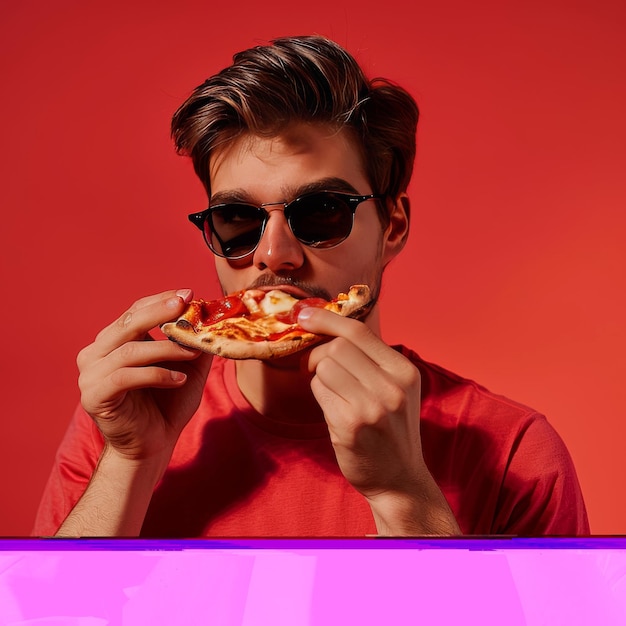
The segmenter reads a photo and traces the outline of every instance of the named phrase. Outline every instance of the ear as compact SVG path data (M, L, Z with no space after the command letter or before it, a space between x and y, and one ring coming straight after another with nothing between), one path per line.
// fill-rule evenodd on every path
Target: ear
M383 266L385 266L398 255L405 245L409 234L410 216L410 200L407 194L403 192L395 198L387 198L387 207L390 217L390 221L388 226L383 234L382 250Z

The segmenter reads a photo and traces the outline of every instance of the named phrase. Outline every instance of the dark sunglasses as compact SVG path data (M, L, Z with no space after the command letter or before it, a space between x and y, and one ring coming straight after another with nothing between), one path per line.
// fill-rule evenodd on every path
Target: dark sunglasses
M378 194L356 195L331 191L320 191L303 195L289 202L266 203L259 206L242 203L230 203L214 205L201 212L189 215L189 220L202 231L207 245L216 255L233 260L240 259L252 253L260 243L269 215L264 207L268 206L283 205L285 217L292 232L296 239L307 246L319 248L331 248L338 245L350 235L353 225L355 212L358 205L366 200L383 198Z

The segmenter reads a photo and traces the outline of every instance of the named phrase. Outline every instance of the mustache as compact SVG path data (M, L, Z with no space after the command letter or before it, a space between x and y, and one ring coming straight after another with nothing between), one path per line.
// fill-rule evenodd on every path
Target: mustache
M247 289L257 289L263 287L269 287L292 286L301 290L307 293L312 297L317 297L329 301L336 297L330 294L327 290L316 284L289 276L281 276L270 274L263 274L256 279Z

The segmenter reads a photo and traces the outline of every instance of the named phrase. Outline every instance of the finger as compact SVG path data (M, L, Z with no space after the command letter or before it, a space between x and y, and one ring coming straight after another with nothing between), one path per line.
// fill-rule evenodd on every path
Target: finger
M153 388L172 388L179 387L185 383L187 379L187 375L183 372L177 370L154 366L139 368L122 368L115 371L109 376L103 380L102 386L100 390L103 398L110 398L126 392L138 389Z
M180 363L196 359L199 353L183 349L173 344L169 347L167 340L158 342L136 342L126 344L105 357L96 361L79 373L78 384L84 401L91 404L113 398L110 394L118 395L119 393L128 391L135 387L123 389L116 385L107 384L118 370L146 369L150 366L156 366L160 369L167 369L166 363ZM148 387L152 381L158 386L162 386L162 377L153 380L149 377L146 381ZM98 399L87 400L94 397Z
M158 389L175 388L181 387L187 380L187 375L175 369L171 370L164 367L151 366L142 368L134 368L130 367L118 369L100 380L97 386L90 386L81 392L81 403L84 409L91 415L101 412L105 407L109 410L113 409L123 401L127 393L134 390L150 388Z
M298 324L310 332L329 335L346 340L366 356L376 365L404 385L409 385L415 383L415 377L419 375L415 367L401 354L386 344L363 323L357 320L343 317L326 310L309 307L302 310L298 318ZM311 358L321 358L323 348L327 348L335 344L335 339L311 351ZM347 355L348 344L343 344ZM314 359L312 363L315 367L316 363Z
M341 337L336 337L323 344L314 347L310 352L308 356L307 366L309 373L313 373L317 372L319 365L325 359L330 358L340 363L349 371L351 371L360 379L363 375L363 369L369 367L372 371L380 372L381 368L373 361L358 347L350 341Z
M179 316L188 302L192 299L193 294L191 290L185 289L177 291L173 290L138 300L119 318L100 332L93 343L86 351L86 356L92 359L101 358L127 342L146 338L148 331Z
M352 425L355 421L352 416L352 408L350 404L331 390L316 376L311 380L311 389L314 396L323 412L329 431L331 441L334 445L340 441L344 435L341 434L351 430Z
M191 300L193 293L190 289L179 289L177 290L169 290L155 294L145 296L134 302L128 310L128 312L134 312L140 309L158 302L165 298L173 296L178 296L187 301Z
M137 367L196 359L200 355L200 351L184 347L169 341L137 341L124 344L102 358L95 361L81 371L81 377L85 380L93 379L97 381L109 375L114 371L126 367Z
M141 368L124 368L117 370L111 374L108 381L111 386L115 387L120 391L129 391L148 387L153 388L166 388L177 387L183 384L187 378L186 373L161 367L152 366Z
M312 389L320 406L327 409L331 406L337 406L342 413L341 408L347 408L352 398L360 400L363 396L361 383L353 373L331 357L325 357L319 363L311 384Z
M408 374L402 373L397 379L372 361L353 344L341 338L337 338L320 350L320 354L312 355L311 362L318 362L315 366L315 376L328 391L329 399L331 393L345 401L366 422L374 420L380 413L393 414L401 412L405 407L407 394L413 383Z
M378 363L383 359L388 348L364 323L354 319L341 316L328 310L306 306L298 315L298 324L308 331L318 334L336 337L343 337L355 344L374 361Z
M325 378L323 367L328 360L344 369L361 388L370 389L378 389L392 379L390 375L353 343L342 337L333 339L329 342L313 349L309 355L308 364L309 372ZM333 381L332 375L328 377L328 385L341 391L340 386Z

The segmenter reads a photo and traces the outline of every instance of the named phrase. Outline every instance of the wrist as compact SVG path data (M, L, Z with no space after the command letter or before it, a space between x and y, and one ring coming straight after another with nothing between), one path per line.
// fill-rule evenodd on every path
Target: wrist
M453 536L462 534L457 522L442 492L431 477L428 484L421 484L405 491L389 492L383 492L368 499L376 525L379 536Z
M103 466L111 468L111 470L123 470L123 474L139 472L147 474L162 474L165 470L169 462L172 455L173 449L165 448L153 453L140 456L137 456L125 453L112 444L105 442L97 464L100 469Z
M148 507L155 487L163 475L169 459L159 455L138 459L127 457L111 446L105 445L97 466L87 487L79 501L59 529L56 536L75 537L84 537L139 536Z
M148 456L137 458L126 455L106 442L98 462L97 471L113 481L121 481L127 485L138 481L146 485L156 486L164 473L171 457L171 452L164 451Z

